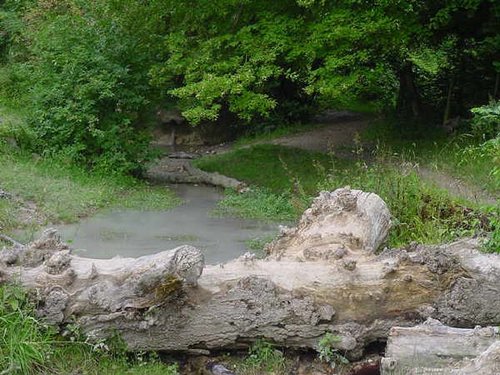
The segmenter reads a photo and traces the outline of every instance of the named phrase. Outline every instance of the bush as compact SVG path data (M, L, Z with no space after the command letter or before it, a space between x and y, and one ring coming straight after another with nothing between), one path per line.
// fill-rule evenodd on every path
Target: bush
M473 118L471 124L472 130L474 135L483 140L488 140L494 138L498 138L500 135L500 101L492 101L490 104L474 108L470 110L473 114Z
M25 24L21 35L27 49L23 62L12 61L8 69L10 73L1 75L14 88L29 88L29 94L25 100L29 105L29 123L35 131L38 142L36 152L64 158L107 173L128 173L138 171L153 156L149 150L150 135L142 124L140 115L149 104L148 98L153 97L148 81L148 69L156 55L155 32L162 24L159 14L153 10L158 5L155 1L146 6L132 1L117 2L64 0L60 2L42 2L28 3L19 18ZM23 79L19 80L19 72L23 72Z

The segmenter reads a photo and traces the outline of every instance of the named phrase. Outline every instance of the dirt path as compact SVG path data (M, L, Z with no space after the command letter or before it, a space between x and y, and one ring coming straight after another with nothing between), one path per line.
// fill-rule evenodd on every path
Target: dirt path
M310 131L286 136L270 141L269 143L282 146L295 147L307 150L324 152L335 151L341 151L354 146L356 137L364 130L368 127L368 121L363 119L350 119L321 126L321 123L318 128Z
M354 114L331 120L328 125L319 125L317 129L305 132L282 137L269 141L263 142L273 144L299 148L312 151L327 152L333 151L338 157L348 157L353 153L349 150L355 146L356 135L368 128L369 124L368 120ZM439 188L446 190L454 196L480 204L494 205L498 203L498 199L480 187L462 180L443 171L437 171L425 166L420 166L416 171L423 180Z

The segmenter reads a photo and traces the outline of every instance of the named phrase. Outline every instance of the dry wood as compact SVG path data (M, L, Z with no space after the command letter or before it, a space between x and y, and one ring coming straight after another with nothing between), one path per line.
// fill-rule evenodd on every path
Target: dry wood
M500 336L498 327L491 327L468 329L447 327L434 319L430 319L423 324L413 327L393 327L390 331L385 357L382 361L382 375L403 374L473 374L493 375L500 374Z
M441 246L416 246L408 249L386 250L377 255L374 250L383 244L388 231L390 216L385 204L377 195L342 189L332 193L323 193L305 213L297 228L284 230L282 237L269 247L271 255L262 261L246 256L220 266L204 266L203 256L198 249L187 246L136 259L117 258L109 260L87 259L73 256L54 231L47 231L41 239L27 246L24 250L10 249L0 252L0 278L7 280L19 279L26 287L38 290L39 314L52 323L77 322L90 337L105 337L115 330L119 332L131 349L145 350L192 351L246 347L260 337L288 347L315 348L320 338L328 331L341 337L336 347L351 358L360 358L367 344L386 339L392 326L413 326L430 317L440 319L443 323L465 327L500 324L500 258L496 255L481 254L478 250L479 240L471 239Z

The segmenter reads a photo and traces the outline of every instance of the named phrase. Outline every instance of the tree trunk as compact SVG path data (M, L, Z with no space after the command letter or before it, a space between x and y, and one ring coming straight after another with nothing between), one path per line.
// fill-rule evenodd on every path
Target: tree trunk
M451 105L452 94L454 85L454 79L455 78L451 77L449 82L448 89L446 104L443 119L443 126L446 126L450 119Z
M415 83L415 79L411 64L405 64L399 74L399 89L396 112L403 117L419 118L422 113L422 106L419 92Z
M492 327L468 329L454 328L443 325L437 320L430 319L423 324L413 328L395 327L390 330L389 338L385 356L382 360L382 375L403 374L479 374L489 375L500 374L500 336L498 327Z
M479 240L471 239L441 246L415 246L407 249L375 251L383 245L390 226L390 215L385 203L376 195L348 189L340 189L332 193L322 193L305 213L295 229L283 229L282 236L268 247L270 255L262 261L247 255L223 265L205 266L201 252L190 245L135 259L120 258L108 260L89 259L73 256L54 231L47 231L41 239L22 248L5 249L0 254L0 277L4 280L18 280L27 287L37 291L39 315L54 324L77 322L90 337L102 338L118 331L132 350L191 351L244 348L261 337L287 347L316 348L321 337L328 332L341 337L336 348L351 359L360 358L367 344L386 339L392 326L412 326L430 317L438 319L447 324L465 327L500 323L500 256L478 252Z
M500 72L497 72L496 75L495 84L493 94L493 99L497 99L499 95L500 79Z

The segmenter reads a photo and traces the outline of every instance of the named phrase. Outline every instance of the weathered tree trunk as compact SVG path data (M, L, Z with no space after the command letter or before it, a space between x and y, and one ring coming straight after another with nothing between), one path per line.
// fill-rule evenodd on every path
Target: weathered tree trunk
M399 73L399 89L396 112L404 117L418 118L422 115L422 105L420 95L415 82L415 76L411 64L407 63L401 69Z
M474 374L492 375L500 374L500 335L498 327L492 327L468 329L452 328L444 325L436 320L430 319L423 324L412 328L395 327L390 330L385 357L382 361L382 375L401 374Z
M296 229L284 229L281 237L269 246L270 255L261 261L248 255L223 265L205 266L200 250L187 246L136 259L95 260L73 256L53 231L23 249L6 249L0 253L2 280L20 280L26 287L38 290L40 315L53 323L77 322L89 336L104 337L117 330L132 349L146 350L191 351L246 347L257 339L263 338L288 347L314 348L325 333L330 332L341 337L337 348L351 358L359 358L368 343L386 339L392 326L413 326L432 316L447 324L465 327L500 324L500 257L481 253L477 250L479 241L472 239L441 246L416 246L412 248L374 252L384 243L390 224L390 215L384 202L376 195L348 189L340 189L332 193L322 193L305 213Z
M453 94L454 83L454 79L453 75L450 79L448 87L447 96L444 114L443 117L443 121L442 125L445 127L450 120L451 106L451 102Z

